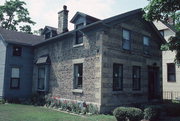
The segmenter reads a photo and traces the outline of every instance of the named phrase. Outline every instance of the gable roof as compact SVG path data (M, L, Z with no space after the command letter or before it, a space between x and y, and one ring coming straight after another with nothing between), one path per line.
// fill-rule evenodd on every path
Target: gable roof
M57 32L57 28L49 26L45 26L42 32L41 31L42 35L46 30L54 31Z
M84 30L89 28L92 27L98 27L96 26L100 24L101 25L108 26L111 24L109 23L114 23L114 21L115 21L127 18L128 17L135 16L133 15L139 14L143 15L144 13L144 12L141 8L139 9L133 10L125 13L114 16L103 20L100 20L85 26L80 29L80 30ZM72 34L77 31L79 31L79 29L75 29L77 30L74 30L64 33L48 39L43 42L41 42L35 45L38 45L36 46L47 43L51 41L55 41L56 39L64 37ZM162 37L157 29L152 22L148 22L147 20L148 25L152 27L152 28L155 32L155 34L159 37L159 41L161 44L166 42L166 40ZM79 12L78 11L71 21L72 22L76 19L78 15L86 16L87 15Z
M176 33L177 32L174 27L174 26L167 23L168 22L161 21L161 22L174 32Z
M35 44L40 43L38 42L43 42L44 39L43 36L39 36L25 33L24 32L20 32L9 30L3 29L5 28L0 27L0 34L3 38L5 42L9 43L22 45L33 46Z
M79 16L80 16L90 19L94 21L99 21L100 19L94 17L81 12L77 12L70 21L71 23L75 23L74 22L78 17Z

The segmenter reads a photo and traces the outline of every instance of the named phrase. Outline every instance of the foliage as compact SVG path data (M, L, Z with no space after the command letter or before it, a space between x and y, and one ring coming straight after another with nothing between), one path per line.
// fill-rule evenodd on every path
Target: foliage
M97 106L93 105L94 104L89 104L88 106L87 104L88 110L88 112L92 114L98 114L98 110Z
M173 17L174 20L175 18L178 22L180 15L179 13L180 12L176 13L179 9L180 11L180 1L178 0L149 0L150 2L144 9L147 13L144 15L146 19L151 21L156 20L162 20L167 22L170 20L168 19Z
M61 110L70 112L78 114L88 114L86 113L94 114L98 114L98 109L96 105L90 104L86 104L86 102L82 101L78 101L68 100L58 97L52 97L51 95L47 95L49 96L46 96L45 100L46 104L45 104L47 107L59 109Z
M155 121L159 119L160 113L160 107L158 106L150 106L144 109L144 119L151 121Z
M4 99L0 99L0 104L5 104L5 100Z
M176 55L175 60L176 63L180 64L180 10L180 0L148 0L150 1L149 5L144 8L144 10L147 12L144 15L145 19L151 21L157 20L158 22L159 20L163 21L167 23L173 23L174 27L175 25L176 31L177 31L175 36L170 37L169 42L166 44L162 45L161 49L164 50L169 50L176 51Z
M119 107L115 109L113 113L113 114L116 118L118 121L129 121L127 120L132 121L139 121L143 118L143 114L142 110L138 108L128 107Z
M19 0L8 0L10 1L6 1L5 4L0 6L0 26L4 28L9 30L13 30L18 31L18 29L23 32L31 33L31 29L30 25L34 25L35 24L34 20L33 22L29 16L29 13L27 9L23 6L27 4L23 1Z
M38 106L44 106L46 103L45 98L45 94L40 94L36 93L32 95L31 98L31 104Z

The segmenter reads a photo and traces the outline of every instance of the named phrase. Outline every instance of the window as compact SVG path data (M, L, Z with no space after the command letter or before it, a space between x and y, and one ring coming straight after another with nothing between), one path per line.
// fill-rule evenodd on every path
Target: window
M10 88L13 89L19 89L20 81L20 68L12 68L11 71L11 77Z
M45 88L45 68L43 67L39 67L38 70L38 90L44 90Z
M17 46L13 46L13 56L21 56L22 52L22 47Z
M161 30L159 31L162 36L164 37L164 30Z
M79 31L77 31L76 34L75 44L79 44L83 43L83 34Z
M123 89L123 65L119 64L113 64L113 91L118 91Z
M76 25L76 29L79 29L83 27L84 25L84 23L81 23Z
M130 50L131 46L130 35L130 31L123 29L123 44L122 42L123 46L123 49L128 50Z
M176 82L176 77L175 68L175 64L173 63L168 63L167 66L167 74L168 78L167 76L168 80L166 81L171 82Z
M141 73L140 69L142 69L138 66L133 66L133 76L132 74L133 78L133 85L132 86L133 90L140 90L140 83L141 77Z
M51 37L51 32L47 32L49 33L45 33L45 39L47 39Z
M144 54L149 54L149 50L150 48L149 49L150 45L150 41L149 37L145 36L143 36L143 40L144 50Z
M74 88L77 89L82 89L83 75L83 64L82 63L80 64L75 64L74 67Z

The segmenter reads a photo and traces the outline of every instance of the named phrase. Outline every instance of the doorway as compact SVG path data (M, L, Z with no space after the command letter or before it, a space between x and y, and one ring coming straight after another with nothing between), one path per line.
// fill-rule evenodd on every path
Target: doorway
M160 97L160 87L161 89L160 83L159 68L160 67L152 66L148 66L148 96L149 100L160 99L161 95Z

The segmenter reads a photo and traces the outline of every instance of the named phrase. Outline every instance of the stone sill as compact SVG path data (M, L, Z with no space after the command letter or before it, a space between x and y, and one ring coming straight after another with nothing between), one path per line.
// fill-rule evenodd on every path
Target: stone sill
M43 90L37 89L37 92L45 92L45 90Z
M74 48L77 47L85 46L84 45L82 42L81 44L77 44L73 45Z
M72 92L75 93L83 93L83 90L81 89L73 89Z
M116 95L123 94L125 92L121 91L114 91L113 90L112 95Z

